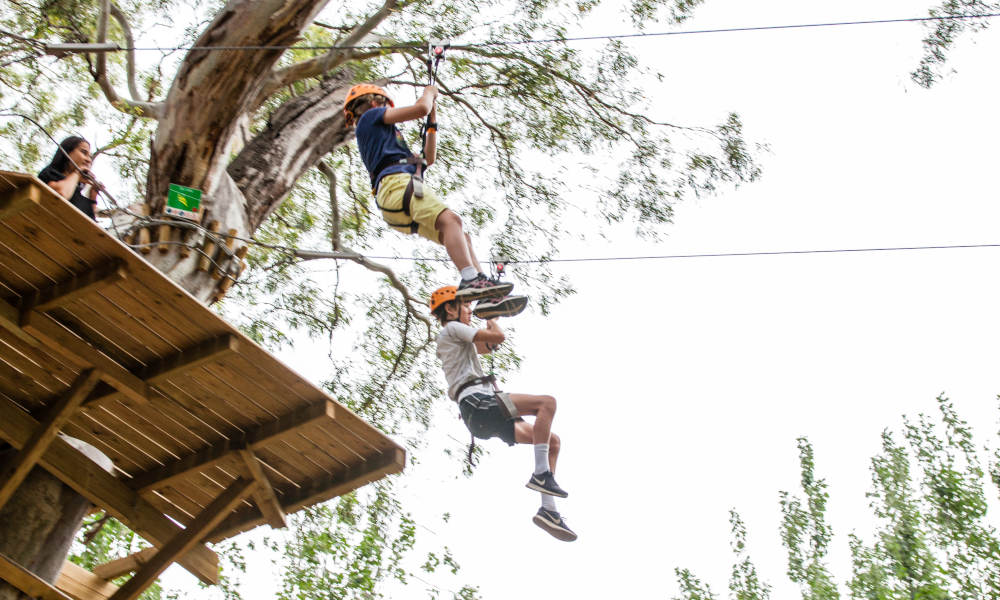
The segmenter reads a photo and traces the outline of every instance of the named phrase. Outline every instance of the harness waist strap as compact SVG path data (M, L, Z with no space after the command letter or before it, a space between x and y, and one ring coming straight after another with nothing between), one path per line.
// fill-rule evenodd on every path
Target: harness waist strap
M457 389L455 393L455 399L457 400L461 398L461 392L473 386L487 384L495 384L495 378L492 374L487 376L479 377L468 380L462 383Z

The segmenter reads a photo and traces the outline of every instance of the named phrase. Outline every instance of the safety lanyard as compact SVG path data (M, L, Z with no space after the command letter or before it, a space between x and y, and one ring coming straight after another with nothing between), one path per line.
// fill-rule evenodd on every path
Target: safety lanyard
M431 42L428 47L428 53L425 59L425 63L428 70L428 85L436 85L438 80L437 74L439 66L445 55L445 51L451 44L447 42ZM426 158L426 138L429 126L432 122L429 114L421 128L420 136L421 142L421 156Z

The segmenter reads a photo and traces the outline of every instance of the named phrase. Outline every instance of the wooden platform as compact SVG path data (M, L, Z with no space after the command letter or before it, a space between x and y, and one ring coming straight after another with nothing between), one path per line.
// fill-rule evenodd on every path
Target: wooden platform
M147 539L157 549L96 570L105 580L136 569L135 586L152 581L174 559L207 583L217 580L217 558L203 543L223 539L265 523L283 527L286 514L342 494L402 469L406 460L403 449L266 352L33 177L0 170L0 439L20 450L14 460L0 466L0 507L35 463L42 466ZM113 460L116 473L109 474L58 436L59 431L93 445ZM129 583L114 593L115 600L136 597Z

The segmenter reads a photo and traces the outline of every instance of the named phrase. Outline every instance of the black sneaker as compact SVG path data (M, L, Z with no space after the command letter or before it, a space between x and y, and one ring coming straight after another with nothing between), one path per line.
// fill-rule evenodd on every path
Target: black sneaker
M555 511L551 511L544 508L540 508L533 518L533 522L554 537L562 541L570 542L575 541L578 537L576 533L572 531L562 517Z
M561 498L565 498L569 495L557 484L551 471L547 471L540 474L533 474L526 485L530 489Z
M459 285L456 294L456 299L460 301L467 301L480 300L488 298L501 298L507 295L512 291L514 284L509 282L501 282L497 280L490 279L481 273L474 278L469 280L462 280Z
M514 316L522 312L526 307L528 300L526 296L509 295L501 298L488 298L478 301L473 313L477 318L486 319Z

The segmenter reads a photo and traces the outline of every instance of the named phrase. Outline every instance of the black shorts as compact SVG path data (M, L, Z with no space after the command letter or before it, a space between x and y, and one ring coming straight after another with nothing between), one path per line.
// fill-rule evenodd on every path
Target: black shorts
M523 419L508 419L495 396L481 393L473 393L463 397L459 404L462 419L473 436L480 439L487 439L498 437L512 447L516 443L514 423Z

